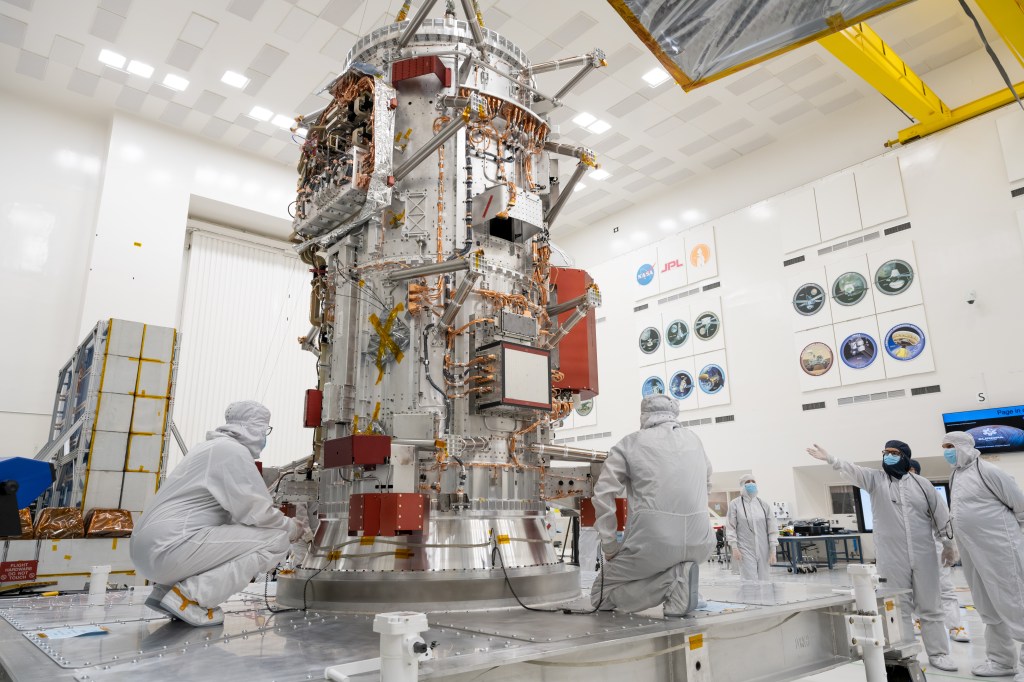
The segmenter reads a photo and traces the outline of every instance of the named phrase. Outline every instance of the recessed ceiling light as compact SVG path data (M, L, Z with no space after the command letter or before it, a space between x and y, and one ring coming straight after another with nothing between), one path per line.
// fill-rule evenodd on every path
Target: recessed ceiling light
M137 60L133 60L128 63L127 70L128 72L142 77L147 79L151 77L154 71L153 67Z
M572 119L577 125L585 127L590 125L598 119L596 117L586 112L582 112Z
M575 188L574 191L578 192L584 190L587 186L583 183L578 183Z
M286 130L289 130L296 123L294 118L293 118L280 114L273 116L272 124Z
M102 63L117 69L122 69L126 61L125 57L111 50L106 49L102 49L99 54L98 60Z
M606 179L612 175L608 171L598 168L589 175L592 179L600 181Z
M163 80L163 85L173 90L182 91L186 90L190 83L187 79L174 74L167 74Z
M222 77L222 82L236 88L242 89L248 85L249 79L243 75L232 71L226 71Z
M611 124L610 124L605 121L601 120L597 120L585 128L591 132L597 134L601 134L607 131L611 128Z
M664 70L660 68L655 68L643 75L642 79L652 87L656 87L666 81L670 78L669 74Z
M249 116L260 121L269 121L273 115L273 112L265 108L259 106L255 106L250 110Z

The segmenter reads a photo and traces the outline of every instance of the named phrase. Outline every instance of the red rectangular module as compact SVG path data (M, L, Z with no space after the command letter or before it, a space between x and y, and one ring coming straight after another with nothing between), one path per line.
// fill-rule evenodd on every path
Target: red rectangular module
M446 88L451 86L452 70L446 67L438 56L422 56L392 63L392 86L402 81L429 74L433 74L437 76L442 86Z
M357 531L362 530L364 525L365 497L363 494L354 494L350 496L349 505L348 530L350 535L356 534Z
M596 513L591 498L582 498L580 501L580 509L581 519L580 523L582 527L593 527L596 521ZM616 509L617 531L625 531L627 513L627 502L626 498L615 498L616 504Z
M325 441L324 446L324 468L357 465L363 466L384 464L390 456L391 444L391 436L379 435L355 434Z
M323 394L321 390L317 389L308 389L305 394L305 398L303 424L304 428L315 428L322 426L322 410Z
M380 495L380 535L387 536L393 536L405 532L422 531L424 527L424 519L428 503L426 495L411 493L389 493Z
M562 380L553 384L554 388L578 392L584 401L599 394L596 339L596 312L592 308L587 314L585 319L578 323L558 345L559 370L565 375ZM563 302L571 300L585 294L593 284L593 280L585 270L571 268L552 267L550 278L555 287L558 302ZM574 311L570 310L559 315L559 323L564 323Z

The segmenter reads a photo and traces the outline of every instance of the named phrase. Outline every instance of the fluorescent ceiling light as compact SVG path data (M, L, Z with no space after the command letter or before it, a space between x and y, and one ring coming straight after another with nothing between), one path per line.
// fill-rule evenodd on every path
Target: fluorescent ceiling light
M652 87L656 87L666 81L670 78L669 74L661 68L655 68L643 75L642 79Z
M574 123L580 126L585 127L590 125L598 119L596 117L586 112L582 112L572 119Z
M272 124L286 130L288 130L296 123L294 118L288 117L279 113L278 115L274 116L272 120Z
M573 191L578 192L584 190L587 186L583 183L578 183Z
M125 57L117 53L107 49L102 49L99 54L98 60L102 63L117 69L122 69L126 61Z
M260 121L269 121L273 115L273 112L260 106L255 106L250 110L249 116Z
M597 169L590 174L591 178L598 181L606 179L612 175L609 172L603 169Z
M242 89L248 85L249 79L243 75L232 71L226 71L222 77L222 82L236 88Z
M180 92L186 90L190 82L185 78L172 74L167 74L163 80L163 85L169 88Z
M137 60L133 60L128 63L127 70L128 72L142 77L147 79L151 77L154 71L154 67Z
M596 120L595 122L585 127L591 132L597 134L601 134L607 131L611 128L611 124L607 123L606 121L600 120Z

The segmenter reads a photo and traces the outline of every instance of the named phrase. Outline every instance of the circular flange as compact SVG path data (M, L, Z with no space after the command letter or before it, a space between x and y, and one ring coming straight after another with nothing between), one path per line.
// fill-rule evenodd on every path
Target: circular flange
M577 598L580 593L579 567L560 564L543 566L507 569L508 581L501 568L481 570L403 571L397 572L379 571L318 571L310 569L298 569L291 575L279 576L277 598L281 604L294 607L306 606L318 609L375 613L400 607L404 610L424 611L475 608L492 608L517 605L515 594L526 604L562 601ZM509 589L509 581L516 594Z

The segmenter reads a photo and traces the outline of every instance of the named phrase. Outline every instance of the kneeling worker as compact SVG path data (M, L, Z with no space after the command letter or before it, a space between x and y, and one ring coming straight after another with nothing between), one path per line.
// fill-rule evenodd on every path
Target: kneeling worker
M276 508L254 463L265 446L270 430L270 410L253 400L229 404L224 416L227 423L208 433L206 441L190 450L184 459L164 481L156 496L150 501L132 535L131 559L141 574L156 584L146 603L194 626L222 624L224 617L219 605L244 586L258 573L273 569L288 553L290 542L300 541L308 527L302 520L287 517Z
M591 600L595 607L635 612L663 604L666 617L681 617L697 606L699 565L709 557L715 545L708 512L708 496L712 468L698 437L678 423L678 403L667 395L645 397L641 405L641 430L625 437L610 450L594 490L595 526L600 536L605 559L603 574L592 585ZM621 545L616 539L615 497L626 491L628 506L627 526Z

